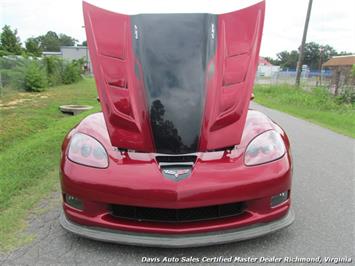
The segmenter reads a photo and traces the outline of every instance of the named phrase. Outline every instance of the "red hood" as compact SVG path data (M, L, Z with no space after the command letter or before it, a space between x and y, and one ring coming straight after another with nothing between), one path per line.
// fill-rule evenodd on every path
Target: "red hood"
M99 95L112 146L146 152L173 153L184 153L220 149L239 144L242 136L257 66L264 18L265 1L247 8L233 12L219 15L205 14L153 14L129 16L104 10L84 2L83 6L87 40Z

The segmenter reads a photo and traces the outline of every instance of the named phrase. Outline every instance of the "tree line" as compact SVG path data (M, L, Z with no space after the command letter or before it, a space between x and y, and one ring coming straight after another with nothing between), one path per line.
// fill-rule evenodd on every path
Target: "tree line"
M43 91L49 87L56 86L63 84L70 84L79 81L85 73L85 62L83 58L78 60L66 60L60 57L51 56L47 57L42 57L42 51L60 51L60 46L70 46L75 45L78 41L74 38L65 34L58 34L50 30L46 34L35 37L31 37L26 40L23 47L20 39L17 34L17 30L5 25L0 32L0 88L5 87L13 89L30 91L35 92Z
M58 34L53 31L48 31L46 34L28 38L25 42L23 47L20 39L17 34L17 29L11 29L10 25L5 25L0 33L0 55L13 54L19 55L24 53L30 55L37 56L41 56L43 51L49 51L53 52L60 51L60 46L72 46L79 42L78 40L72 37L62 33ZM343 51L339 53L330 45L322 45L314 42L310 42L305 45L303 64L308 65L312 69L319 69L321 64L329 60L332 56L341 55L346 55L351 53ZM277 65L284 69L296 69L299 52L298 50L286 51L287 50L277 53L276 59L269 57L265 57L268 61L274 65ZM86 46L86 40L81 45Z
M314 42L310 42L305 44L304 53L304 57L303 64L308 66L310 69L315 70L320 69L321 64L329 60L331 57L341 55L348 55L352 53L343 51L338 53L332 46L328 45L322 45ZM279 66L284 69L296 69L299 55L299 50L285 51L278 52L275 59L270 57L265 57L271 64Z
M12 54L19 55L26 54L34 56L41 56L43 51L49 51L53 52L60 51L60 46L72 46L79 42L78 40L72 37L62 33L58 34L53 31L49 31L45 34L35 37L31 37L26 40L23 47L20 39L18 35L17 29L11 29L10 25L5 25L2 29L0 33L0 56L5 55ZM86 46L86 40L81 44Z

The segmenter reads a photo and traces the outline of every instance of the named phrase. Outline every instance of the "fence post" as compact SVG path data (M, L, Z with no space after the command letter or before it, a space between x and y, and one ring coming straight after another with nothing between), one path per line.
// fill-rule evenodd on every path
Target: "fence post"
M3 93L2 79L2 76L0 71L0 97L4 96L2 95Z

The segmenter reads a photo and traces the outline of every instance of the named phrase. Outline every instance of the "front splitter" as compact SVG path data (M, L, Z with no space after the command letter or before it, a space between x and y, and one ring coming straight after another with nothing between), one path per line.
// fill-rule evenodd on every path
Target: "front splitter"
M107 229L80 225L71 221L65 216L64 212L61 213L60 222L63 228L75 234L92 239L102 241L130 245L145 246L169 248L181 248L212 245L240 241L254 238L274 232L291 225L295 219L294 211L291 208L286 215L280 219L271 222L258 224L242 228L195 234L153 234L137 233L126 231Z

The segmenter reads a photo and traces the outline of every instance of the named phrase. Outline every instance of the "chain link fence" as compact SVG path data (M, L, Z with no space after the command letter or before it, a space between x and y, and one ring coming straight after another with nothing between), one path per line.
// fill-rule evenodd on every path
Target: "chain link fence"
M292 70L286 69L288 70L276 71L271 72L266 75L263 73L258 71L256 77L256 84L273 85L282 84L295 85L296 75L296 69L290 69ZM301 86L306 90L312 89L312 88L320 86L325 87L330 87L332 74L332 71L328 70L316 71L304 70L306 71L302 71L301 78Z

